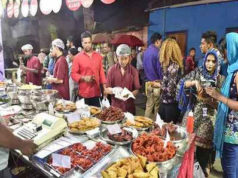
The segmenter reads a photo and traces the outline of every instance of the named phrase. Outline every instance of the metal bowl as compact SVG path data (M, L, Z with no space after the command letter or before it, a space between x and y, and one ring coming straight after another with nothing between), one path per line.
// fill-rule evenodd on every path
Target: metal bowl
M18 87L19 92L20 91L27 91L25 92L30 91L34 91L39 90L43 87L34 85L30 88L25 88L23 87L24 85L20 87ZM29 85L28 84L28 86L29 86Z
M55 102L56 99L58 95L58 91L56 90L47 89L44 89L40 90L35 90L34 93L39 94L45 98L48 102Z
M121 122L125 119L124 118L120 120L112 121L104 121L99 118L101 120L102 124L116 124Z
M99 121L99 126L98 126L94 128L82 131L72 131L69 127L68 125L68 129L69 133L76 134L80 134L78 135L83 134L85 134L90 131L97 130L99 127L100 129L101 123L101 122L98 118L94 117L89 117L92 119L97 119L98 123Z
M21 104L31 104L30 95L28 94L20 94L19 96L18 94L18 98Z
M174 166L176 162L176 155L175 153L174 157L169 160L162 162L154 162L156 163L158 167L160 172L163 173L168 173ZM132 146L133 142L131 142L130 147L130 151L135 157L136 155L132 150Z
M33 91L30 97L31 102L35 110L39 111L43 111L48 110L48 104L49 102L47 101L45 96L43 95L42 94L40 91Z
M172 142L175 146L177 149L177 155L182 156L185 152L187 147L188 137L186 130L186 129L180 126L178 126L176 132L182 139L173 141Z
M15 91L10 91L12 92L8 92L8 96L9 96L11 100L17 100L18 98L18 93Z
M31 102L35 110L40 111L44 111L48 110L48 102L46 101L39 101L31 100Z
M130 126L126 125L127 118L126 118L123 123L123 125L125 125L127 127L134 128L139 132L145 132L152 128L153 126L154 121L152 124L153 125L151 125L147 127L137 127L132 125ZM141 116L135 116L135 118L138 117L143 117ZM151 120L153 120L147 117L144 117Z
M170 137L175 137L175 140L171 140L171 141L175 146L177 148L177 152L175 153L179 156L182 156L185 152L187 148L188 136L187 131L186 133L186 128L176 125L177 129L171 134L170 133ZM161 139L165 140L165 137L163 136L158 135ZM153 128L151 131L153 131L154 127Z
M111 144L118 145L122 145L120 146L130 144L132 141L138 137L138 131L136 129L127 127L123 127L123 129L127 130L127 131L132 133L132 135L133 139L129 141L120 142L114 141L109 138L107 134L108 134L108 130L106 128L104 129L100 128L100 133L99 133L102 140L103 140Z
M176 154L172 159L162 162L156 162L156 163L158 167L160 172L163 173L167 173L175 166L176 160L177 159L176 156Z

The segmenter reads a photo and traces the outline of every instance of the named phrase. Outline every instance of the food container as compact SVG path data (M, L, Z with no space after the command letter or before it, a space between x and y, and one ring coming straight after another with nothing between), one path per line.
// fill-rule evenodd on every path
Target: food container
M18 100L18 95L17 91L10 91L12 92L8 92L8 96L9 96L11 100Z
M112 107L107 108L103 110L102 111L97 117L101 120L102 124L114 124L119 123L125 119L125 117L124 113L121 109L114 107L110 106Z
M100 114L102 110L101 109L101 108L93 106L89 106L90 110L91 117L92 116L93 116L97 117L98 115L99 114Z
M99 125L97 127L90 129L82 131L77 130L79 131L76 131L75 129L75 131L69 128L69 132L75 134L85 134L89 131L95 130L100 127L101 123L101 121L95 117L91 117L90 119L94 119L97 120Z
M166 161L160 162L154 162L156 163L158 167L160 172L162 173L166 173L170 171L175 165L176 161L177 157L176 159L176 155L175 153L174 157ZM132 144L131 142L130 148L130 152L134 155L136 156L136 155L132 150Z
M18 86L18 90L23 91L32 91L39 90L43 87L35 85L23 84L25 85L23 85L19 87Z
M101 175L101 171L106 169L108 167L114 162L122 158L125 158L130 156L131 155L129 151L123 147L118 147L117 149L113 151L110 155L111 156L106 158L96 166L93 169L92 173L84 174L88 177L102 177Z
M31 103L30 97L31 93L29 92L19 92L18 94L18 98L21 104L26 104L30 105Z
M187 147L188 137L187 133L185 128L177 125L172 124L170 125L170 122L169 125L173 127L177 129L173 130L175 131L169 132L170 139L171 137L171 142L174 144L177 149L177 150L176 154L180 156L182 156L185 152ZM165 140L165 136L157 135L164 140ZM152 131L153 133L153 130Z
M77 109L75 103L74 103L70 101L62 100L58 100L55 105L54 108L54 110L58 113L62 114L66 114L72 112L73 112ZM67 108L66 109L67 105L71 105L72 107ZM58 107L58 105L61 105L61 107Z
M181 156L185 153L187 146L188 140L188 136L185 128L178 126L176 132L179 136L181 139L173 141L172 142L175 146L177 149L177 155Z
M110 123L110 125L120 123L125 119L123 117L121 120L111 121L105 121L101 120L102 123L105 124L109 125Z
M71 161L71 169L70 169L62 174L61 172L60 172L54 167L50 164L48 162L51 157L51 155L50 155L43 159L39 159L38 161L42 163L46 169L47 168L51 173L53 172L56 177L68 177L72 175L72 174L76 177L85 177L85 174L89 173L96 168L94 167L100 165L100 163L106 159L110 158L109 156L113 151L114 153L114 147L111 147L111 150L108 152L104 154L100 152L100 150L97 152L99 153L103 156L102 157L96 161L89 155L85 154L88 152L82 151L84 152L77 151L75 148L80 147L76 144L79 144L85 146L88 150L89 151L94 148L96 143L97 145L98 141L95 141L89 140L82 143L77 143L57 151L58 152L54 152L57 153L65 155L70 155L77 159L77 158L81 158L85 159L85 161L75 160L75 164L73 165L73 158ZM89 167L85 168L84 168L80 166L80 162L84 165L86 160L92 162L92 166L90 162L90 164ZM67 149L68 154L63 154L62 151ZM93 154L97 156L99 154ZM73 166L75 165L76 163L76 166Z
M131 125L132 126L126 125L126 120L127 122L126 118L123 123L124 126L134 128L139 131L141 132L146 131L147 131L153 126L153 120L149 118L142 116L135 116L134 120L135 119L138 117L147 118L145 119L150 119L152 122L152 124L150 126L146 127L139 127Z
M122 145L120 146L130 144L134 139L138 137L138 133L136 129L127 127L123 127L123 129L127 131L132 133L132 138L133 136L132 140L128 141L119 142L112 140L108 137L108 130L105 128L100 128L100 135L101 139L111 144L118 145Z
M50 102L51 102L55 103L56 101L57 96L58 98L58 91L56 90L47 89L43 89L42 91L41 89L41 93L45 96L47 101Z

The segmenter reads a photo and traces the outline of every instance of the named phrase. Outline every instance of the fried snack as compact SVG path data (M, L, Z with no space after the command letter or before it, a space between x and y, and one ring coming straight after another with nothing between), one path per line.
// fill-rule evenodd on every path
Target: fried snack
M108 133L107 136L108 134L108 138L114 141L120 142L131 141L133 138L132 133L128 131L123 129L124 128L121 128L122 132L117 134L112 134Z
M173 158L175 156L176 152L176 148L171 141L167 142L167 145L164 149L164 142L161 138L156 135L143 133L143 134L138 137L132 144L132 150L136 155L140 155L144 156L151 162L163 162Z
M172 141L181 140L182 138L180 134L177 134L179 133L175 130L177 130L177 126L175 125L171 122L172 123L167 123L162 126L162 130L156 123L154 126L154 128L151 133L152 133L159 136L160 137L164 138L165 140L166 135L167 130L170 136L170 140Z
M150 119L146 117L141 116L137 116L133 119L135 120L135 124L131 122L128 120L126 121L124 125L127 126L131 126L137 128L147 128L152 126L153 124L153 120Z
M98 119L94 118L84 118L79 121L69 124L69 127L72 132L79 132L86 131L94 129L100 125L100 121Z
M109 167L101 172L103 178L113 178L111 177L118 178L158 178L159 170L155 163L147 163L147 159L146 158L142 156L137 156L139 157L132 156L134 157L130 157L121 159L114 163Z
M124 115L123 111L119 108L113 107L111 105L111 107L104 109L99 115L99 119L103 121L115 121L122 120L124 119Z
M73 103L69 103L65 104L65 106L61 103L57 103L55 106L55 110L61 112L71 112L76 110L76 105Z
M200 101L206 101L211 99L211 98L206 92L204 88L202 88L197 94L197 99Z
M97 107L91 106L90 107L90 111L91 115L96 115L100 113L101 113L101 109Z
M2 87L6 86L6 83L5 82L1 82L0 80L0 87Z
M33 85L25 84L21 86L20 89L25 90L32 90L40 88L39 86L35 85Z

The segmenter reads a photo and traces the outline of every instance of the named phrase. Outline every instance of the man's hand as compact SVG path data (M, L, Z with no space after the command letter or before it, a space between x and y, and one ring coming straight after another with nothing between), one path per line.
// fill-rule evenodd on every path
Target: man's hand
M24 71L26 70L26 67L24 65L20 65L20 69Z
M90 83L94 81L95 79L95 77L93 76L84 76L82 77L83 81L84 81L88 83Z
M160 82L153 82L153 87L158 88L162 87L161 86Z
M49 84L55 83L54 82L55 80L51 78L48 78L44 81Z
M33 142L32 140L23 140L22 143L21 147L19 148L21 152L25 155L29 156L35 153L36 147L37 147Z
M107 87L109 88L105 88L104 91L104 95L111 94L109 95L113 94L112 89L113 88Z

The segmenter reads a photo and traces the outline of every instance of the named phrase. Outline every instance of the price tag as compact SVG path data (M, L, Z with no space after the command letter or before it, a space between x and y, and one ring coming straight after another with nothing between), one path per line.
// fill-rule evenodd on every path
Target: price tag
M158 113L157 114L155 123L159 125L159 126L161 129L164 124L164 121L163 121Z
M99 133L99 128L96 128L92 130L86 132L87 135L92 136L98 133Z
M108 125L107 128L109 133L113 135L116 134L121 133L122 132L120 126L117 124L113 124L115 125Z
M66 107L66 103L64 99L61 100L61 101L64 108Z
M81 118L85 118L90 117L91 113L90 115L90 110L87 108L83 109L79 109L79 111Z
M126 111L125 116L130 123L135 124L134 116L132 114L128 112L127 113Z
M67 168L71 168L71 158L68 156L63 155L59 154L52 154L52 165L54 166Z
M168 131L166 133L166 137L164 143L164 147L165 149L169 140L170 142L170 137Z
M83 144L83 145L87 147L88 150L90 150L94 148L96 144L94 141L90 140L86 142Z
M50 103L48 107L49 109L49 114L54 115L54 107L52 103Z
M83 99L81 99L76 102L76 106L78 109L83 108L85 108L85 100Z
M207 117L207 108L202 108L203 112L203 117Z
M74 113L66 115L68 123L71 124L71 123L79 121L81 118L80 114L78 113Z

